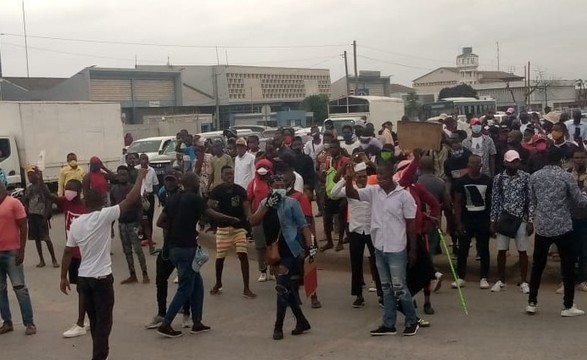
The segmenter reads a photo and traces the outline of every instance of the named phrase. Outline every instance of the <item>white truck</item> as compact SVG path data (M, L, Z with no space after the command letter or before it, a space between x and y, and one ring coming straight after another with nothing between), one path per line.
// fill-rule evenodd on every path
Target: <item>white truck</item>
M27 180L23 170L26 165L35 165L39 163L40 154L44 152L44 179L52 191L56 191L60 170L66 163L66 155L71 152L77 154L79 164L88 172L88 162L92 156L99 156L107 168L114 169L120 164L122 151L124 145L120 103L86 102L20 102L0 101L0 167L8 177L8 188L25 187Z
M372 123L377 132L384 122L391 121L395 126L405 113L405 108L403 100L399 98L395 98L379 96L349 96L347 106L347 97L329 102L329 118L324 121L331 120L340 138L343 126L348 124L354 126L354 124L364 118L368 123Z

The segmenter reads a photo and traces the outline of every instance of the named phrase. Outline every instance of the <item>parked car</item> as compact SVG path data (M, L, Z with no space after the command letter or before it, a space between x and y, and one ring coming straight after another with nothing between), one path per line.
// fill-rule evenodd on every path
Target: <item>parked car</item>
M173 166L176 162L176 150L177 141L174 137L174 139L168 142L165 148L158 154L150 158L150 165L155 171L158 178L160 184L163 184L163 180L165 171L168 167Z
M167 147L170 142L176 140L176 136L162 136L158 137L152 137L136 140L131 144L127 150L127 153L131 153L146 154L151 161L158 155L163 154L163 152Z
M265 131L272 130L276 130L278 129L272 127L261 125L235 125L230 127L230 129L235 130L249 130L256 133L262 133Z

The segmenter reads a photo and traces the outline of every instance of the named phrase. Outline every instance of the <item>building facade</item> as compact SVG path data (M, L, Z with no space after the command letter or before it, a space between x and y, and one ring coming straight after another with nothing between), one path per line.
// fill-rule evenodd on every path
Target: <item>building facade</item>
M358 77L350 76L348 78L349 87L348 85L349 95L370 96L383 96L390 97L392 93L392 85L390 81L391 76L381 76L380 71L360 71ZM346 77L343 77L332 83L331 94L331 99L339 99L347 96L347 82Z

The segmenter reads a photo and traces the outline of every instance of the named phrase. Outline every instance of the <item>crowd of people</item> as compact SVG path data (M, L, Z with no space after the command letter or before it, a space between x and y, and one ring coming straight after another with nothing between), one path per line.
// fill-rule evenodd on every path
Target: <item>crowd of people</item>
M115 221L130 275L121 284L138 283L134 260L138 259L144 285L150 282L143 246L156 258L157 315L145 326L169 338L183 335L171 325L179 312L183 313L182 326L197 334L211 329L203 323L204 282L199 270L208 256L197 240L201 231L214 231L216 241L215 282L209 293L215 297L223 292L222 276L228 250L235 248L241 267L244 299L256 299L250 285L248 242L255 246L259 282L276 281L277 303L273 339L284 339L283 326L288 306L297 320L291 335L300 335L312 327L302 311L299 289L304 284L304 259L320 252L344 250L348 242L351 269L350 286L354 309L365 306L364 287L376 293L384 313L381 326L369 333L374 336L396 334L397 310L405 315L404 335L409 336L431 324L417 315L414 298L421 290L424 294L424 314L434 314L430 295L440 288L443 276L433 264L444 233L450 235L458 277L451 285L455 289L466 285L469 253L473 239L479 264L479 287L496 293L506 289L506 260L512 238L518 251L520 275L516 282L521 292L528 295L527 313L535 314L541 277L549 256L560 259L563 297L562 317L584 315L574 304L574 289L587 292L587 196L584 192L587 156L584 144L587 127L576 110L572 119L546 111L544 117L508 109L508 117L499 123L491 113L479 117L469 116L465 125L450 116L441 116L442 142L437 149L405 149L389 121L378 132L368 121L342 127L340 142L332 123L326 123L323 130L314 125L306 142L291 129L283 128L261 149L258 135L242 138L226 130L226 140L212 143L183 130L177 134L177 161L158 179L145 154L128 153L115 172L104 167L99 157L92 157L87 174L72 153L67 155L67 164L61 171L57 194L50 193L38 168L26 167L29 184L22 203L8 195L5 185L0 183L0 311L3 321L0 335L14 330L8 305L7 276L11 279L28 335L36 332L29 293L25 284L22 265L27 238L35 241L40 267L45 266L42 243L46 243L54 267L61 267L61 290L65 293L76 283L80 306L75 324L63 337L82 336L90 329L93 340L93 359L108 358L114 294L110 251ZM48 232L53 203L65 213L66 247L60 265ZM153 226L156 197L164 208L155 223L163 232L162 248L155 247ZM497 257L497 280L490 285L490 240L496 237ZM168 306L168 281L177 270L177 290ZM372 282L368 287L362 270L366 246ZM530 236L535 233L531 274L528 280ZM324 239L317 239L317 217L322 217ZM311 295L311 307L322 306L315 291ZM318 213L314 215L311 202L315 200ZM265 256L275 248L276 254Z

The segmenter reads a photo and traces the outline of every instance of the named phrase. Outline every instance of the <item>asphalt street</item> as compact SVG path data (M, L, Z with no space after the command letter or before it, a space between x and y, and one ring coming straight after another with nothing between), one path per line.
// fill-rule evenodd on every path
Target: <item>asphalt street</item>
M464 314L456 293L446 279L440 292L433 295L432 302L436 311L434 315L421 316L431 321L431 327L422 329L413 337L392 336L371 338L368 331L380 325L382 310L377 305L375 293L366 293L366 307L358 309L351 308L350 275L347 251L319 257L319 296L324 308L311 310L308 300L304 302L303 309L312 326L312 331L301 336L292 336L288 333L295 326L293 317L288 314L284 328L285 340L272 341L273 324L275 317L275 299L274 282L257 283L256 263L251 261L251 289L259 295L257 299L249 300L242 297L242 283L238 261L232 254L227 260L223 281L225 290L218 297L207 294L214 282L213 258L202 270L206 292L204 308L204 323L212 327L212 332L196 335L187 334L177 339L162 338L153 330L146 330L143 325L155 315L155 257L147 255L151 284L118 285L120 281L129 275L120 242L117 237L113 241L113 267L116 297L110 359L248 359L452 359L582 359L587 348L585 337L587 317L561 318L562 295L553 293L557 285L556 276L550 275L540 291L538 312L534 317L523 313L528 298L519 292L513 280L505 292L493 293L478 288L474 269L469 272L471 280L464 289L469 315ZM60 335L74 323L77 312L77 296L75 292L66 297L59 290L59 268L34 268L38 261L33 242L28 242L26 255L25 273L32 300L38 332L36 336L25 336L19 310L12 290L9 285L9 297L16 328L14 332L0 336L1 359L89 359L91 352L91 335L66 340ZM64 244L62 216L56 215L53 221L52 236L60 259ZM587 308L587 295L578 292L575 300L579 308ZM438 260L448 280L446 261L441 256ZM211 245L211 235L203 235L203 243ZM555 275L558 264L549 264L550 273ZM398 316L398 330L403 330L403 317ZM170 299L176 286L170 282ZM181 320L179 315L174 326L178 328ZM471 257L471 267L478 266ZM491 268L495 275L495 258ZM512 264L515 259L510 256L507 260ZM421 294L417 302L423 303Z

